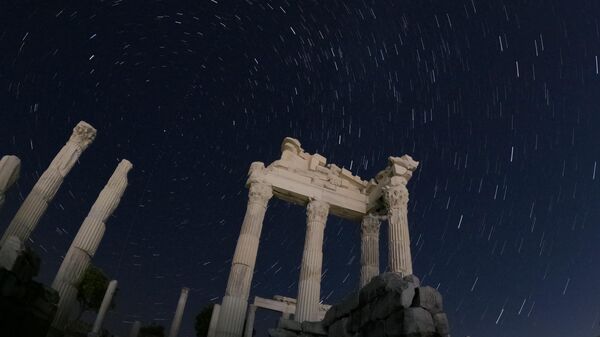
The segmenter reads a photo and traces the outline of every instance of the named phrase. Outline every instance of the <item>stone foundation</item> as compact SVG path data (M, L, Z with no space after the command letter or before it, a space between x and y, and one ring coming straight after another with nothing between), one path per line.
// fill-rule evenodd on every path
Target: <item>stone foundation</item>
M323 336L334 337L449 337L449 325L446 315L443 311L442 297L438 291L428 286L421 286L417 277L411 275L403 278L397 273L384 273L376 277L358 292L352 294L339 304L330 308L322 322L306 322L300 323L281 319L277 329L271 329L268 334L272 337L296 337L300 336L315 337Z

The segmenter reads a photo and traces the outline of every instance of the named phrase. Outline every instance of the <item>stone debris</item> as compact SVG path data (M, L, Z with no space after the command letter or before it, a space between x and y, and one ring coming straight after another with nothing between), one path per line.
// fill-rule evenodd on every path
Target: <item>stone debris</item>
M416 276L412 275L404 277L398 273L384 273L374 278L357 293L352 294L341 303L333 306L326 314L321 326L327 331L327 337L449 337L449 326L446 314L443 311L442 297L438 291L428 286L421 286L420 281Z

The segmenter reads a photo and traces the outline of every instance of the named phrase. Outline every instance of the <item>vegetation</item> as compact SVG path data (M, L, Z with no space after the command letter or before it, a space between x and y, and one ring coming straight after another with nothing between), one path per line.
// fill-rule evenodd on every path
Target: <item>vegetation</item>
M141 328L138 337L164 337L165 335L165 329L163 326L159 325L151 325L149 326L145 326Z
M109 283L107 276L102 271L102 270L90 264L86 270L82 279L77 288L78 291L77 298L80 310L77 319L79 320L84 312L89 311L97 312L99 309ZM116 291L109 308L113 309L117 303L115 303Z

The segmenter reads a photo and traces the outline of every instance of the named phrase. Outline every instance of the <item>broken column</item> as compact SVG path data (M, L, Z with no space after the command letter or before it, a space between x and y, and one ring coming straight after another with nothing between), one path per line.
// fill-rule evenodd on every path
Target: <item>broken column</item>
M170 328L169 337L177 337L179 331L184 310L187 301L189 290L190 289L184 286L181 291L174 317Z
M407 213L408 211L407 206L409 199L409 193L406 185L412 176L412 172L417 168L418 162L414 161L410 156L406 155L399 157L389 157L390 165L388 168L389 175L389 180L383 188L383 196L388 212L388 238L389 270L405 276L413 274Z
M250 304L248 310L246 322L245 329L244 337L253 337L254 324L257 307L256 305L252 304Z
M372 280L371 279L379 274L379 237L380 221L379 217L371 214L364 216L361 225L361 252L360 289Z
M4 203L5 198L5 194L16 181L19 178L21 162L19 158L15 156L11 155L5 155L0 160L0 210Z
M105 222L112 214L118 205L127 185L127 174L132 168L132 164L126 160L122 160L117 167L107 184L101 192L81 226L66 255L52 284L52 288L59 292L60 298L56 315L52 324L53 328L60 330L65 328L70 313L76 301L77 290L76 288L96 251L105 232Z
M135 321L132 326L129 337L138 337L139 332L141 327L141 322L139 321Z
M60 187L64 179L70 171L81 155L93 141L96 135L96 131L92 126L85 122L81 121L76 125L70 138L53 160L48 168L41 176L17 212L0 240L0 246L11 236L17 236L21 242L25 243L33 231Z
M100 307L95 321L93 325L92 330L88 335L88 337L98 337L106 314L113 300L113 297L116 290L118 282L115 280L109 281L109 283L107 288L102 302Z
M238 337L242 336L252 278L254 271L262 226L268 202L273 194L271 185L264 183L260 178L261 173L264 169L264 164L256 161L250 167L248 184L250 188L247 208L233 258L232 265L225 293L223 298L216 330L216 337Z
M311 200L307 207L307 227L298 288L297 306L295 316L295 320L299 322L308 321L317 321L319 311L321 278L323 254L322 250L324 235L324 231L329 210L329 204L318 200Z
M220 306L219 304L215 304L214 303L208 330L207 337L215 337L216 332L216 328L218 321L220 310Z

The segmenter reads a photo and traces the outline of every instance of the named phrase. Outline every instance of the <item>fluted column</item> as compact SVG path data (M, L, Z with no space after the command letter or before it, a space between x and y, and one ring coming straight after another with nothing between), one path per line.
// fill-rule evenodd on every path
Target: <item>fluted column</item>
M127 186L127 173L132 169L132 164L126 160L122 160L117 167L107 184L101 192L81 226L66 255L52 284L52 288L58 291L60 297L56 314L51 327L62 331L65 327L70 313L76 301L77 290L76 288L96 251L105 232L105 222L116 209Z
M253 304L250 304L248 310L247 318L246 321L244 337L253 337L254 324L257 306Z
M361 224L361 259L360 282L360 288L364 287L374 277L380 274L379 265L379 237L380 221L379 217L369 214L364 217Z
M17 212L0 240L0 247L9 236L17 236L21 242L26 242L57 192L65 178L86 148L92 143L96 135L96 130L90 125L82 121L76 125L70 138L53 160L48 168L41 176Z
M258 181L250 182L249 198L245 215L232 262L232 265L224 297L222 302L216 332L217 337L242 337L250 287L255 265L261 231L268 201L273 195L271 185ZM259 165L259 162L252 165Z
M208 330L207 337L215 337L216 331L217 326L221 307L220 304L215 304L214 303Z
M404 276L413 274L408 223L407 216L407 206L409 199L409 195L408 190L405 184L398 184L396 185L388 185L383 190L384 199L388 208L388 249L389 271L400 273Z
M138 337L139 332L141 327L141 322L139 321L135 321L132 326L131 330L130 331L129 337Z
M107 288L102 302L100 307L95 321L93 325L92 330L88 335L90 337L95 337L99 336L99 333L101 328L106 314L108 310L113 299L114 294L117 288L118 281L112 279L109 283Z
M0 160L0 211L4 203L5 198L5 194L9 189L16 181L19 178L21 163L20 159L18 157L11 155L5 155Z
M188 296L189 292L189 288L183 287L181 291L177 306L173 320L170 328L169 337L177 337L180 329L181 322L183 315Z
M324 235L324 231L329 210L329 204L318 200L311 200L307 207L307 227L298 288L297 307L296 309L295 320L299 322L308 321L318 321L322 264L323 255L322 250Z

